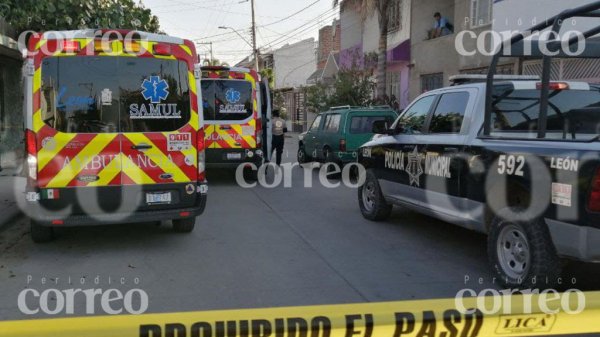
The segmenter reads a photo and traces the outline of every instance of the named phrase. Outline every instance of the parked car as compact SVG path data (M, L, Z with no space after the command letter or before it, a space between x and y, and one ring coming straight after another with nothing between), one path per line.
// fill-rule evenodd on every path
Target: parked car
M390 125L397 117L397 113L389 107L357 107L344 106L332 108L328 111L320 114L316 117L308 131L299 136L298 162L303 163L312 161L333 162L341 165L357 160L357 149L373 137L372 126L375 121L384 121Z

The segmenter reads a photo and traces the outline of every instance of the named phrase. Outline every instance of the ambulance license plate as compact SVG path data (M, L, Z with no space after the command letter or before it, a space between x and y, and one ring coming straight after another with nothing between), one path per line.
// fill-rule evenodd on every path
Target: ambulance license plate
M242 158L242 154L240 153L228 153L227 155L227 159L230 160L241 160Z
M146 202L151 205L154 204L170 204L172 200L170 191L165 193L147 193L146 196Z

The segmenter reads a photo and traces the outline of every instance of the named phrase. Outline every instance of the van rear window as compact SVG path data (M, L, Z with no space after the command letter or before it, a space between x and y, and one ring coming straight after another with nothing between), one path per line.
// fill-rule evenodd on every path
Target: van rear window
M240 80L222 80L203 79L201 84L204 113L204 119L207 121L238 121L245 120L253 115L253 91L251 82Z
M53 57L45 59L42 64L42 117L45 123L60 132L73 133L155 132L175 131L187 124L190 119L190 97L187 65L182 61L142 58L81 56L83 57Z
M555 90L550 92L550 98L548 110L546 138L553 139L588 140L599 134L600 130L600 86L591 86L589 90ZM541 95L540 90L516 90L511 86L496 86L494 90L494 103L492 113L492 135L500 137L512 137L533 138L537 137Z
M393 125L394 119L392 116L355 116L351 118L350 133L353 134L367 134L372 133L372 126L375 121L387 121L389 126Z

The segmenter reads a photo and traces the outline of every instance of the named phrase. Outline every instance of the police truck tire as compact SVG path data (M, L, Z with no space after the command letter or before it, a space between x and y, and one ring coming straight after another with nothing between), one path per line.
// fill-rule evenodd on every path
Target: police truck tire
M384 221L390 217L393 206L388 204L385 200L382 193L377 179L372 170L367 170L365 183L358 188L358 200L360 209L363 216L365 218L372 221Z
M506 208L498 212L492 222L488 238L488 256L491 267L499 280L508 288L551 288L556 285L561 274L561 263L546 225L540 218L528 221L522 220L510 220L511 209ZM512 208L513 212L517 213L521 212L521 208Z
M196 218L194 217L195 218L191 218L179 219L173 220L173 228L175 232L182 233L190 233L194 230L195 226Z
M54 238L54 228L47 226L43 226L33 220L30 220L31 236L33 242L38 243L44 243L51 242Z

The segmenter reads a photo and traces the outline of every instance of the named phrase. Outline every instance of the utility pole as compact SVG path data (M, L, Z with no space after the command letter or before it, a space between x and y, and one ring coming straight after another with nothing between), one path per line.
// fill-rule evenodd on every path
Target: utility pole
M209 45L210 47L210 62L212 66L214 61L213 46L213 42L196 42L196 44L203 45Z
M252 37L253 51L255 62L255 68L256 72L259 72L259 52L257 47L256 28L255 13L255 9L254 0L251 0L252 14Z

